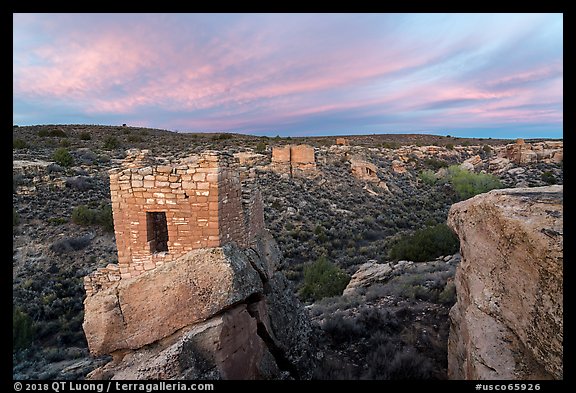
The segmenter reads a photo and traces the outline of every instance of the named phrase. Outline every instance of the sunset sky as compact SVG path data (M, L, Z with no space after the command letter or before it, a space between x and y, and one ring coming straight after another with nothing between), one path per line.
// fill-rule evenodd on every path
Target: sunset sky
M429 133L442 135L513 138L562 138L563 131L563 14L13 14L13 123L20 125L45 124L92 124L141 126L187 132L222 131L289 136L389 133Z

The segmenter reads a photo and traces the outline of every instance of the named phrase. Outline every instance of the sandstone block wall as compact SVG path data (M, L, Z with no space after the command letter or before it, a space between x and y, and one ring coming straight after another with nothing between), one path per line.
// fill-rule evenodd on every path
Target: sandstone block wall
M352 175L358 178L363 180L374 181L379 181L377 173L378 168L373 164L363 160L357 159L352 159L350 160Z
M110 170L110 185L116 242L118 251L118 267L100 269L84 279L88 296L102 288L107 288L118 279L134 277L174 260L194 249L218 247L232 241L241 247L245 247L264 230L262 202L253 185L244 189L240 180L237 160L227 154L208 152L169 165L156 163L147 151L131 150L120 168Z
M119 270L118 265L113 264L109 264L104 268L100 268L91 274L84 277L84 287L86 291L87 297L92 295L100 290L108 288L121 279Z
M219 202L218 187L221 171L218 165L218 157L214 154L204 154L196 159L176 166L162 165L151 165L139 167L130 164L141 159L128 157L122 168L110 170L110 185L118 258L119 269L122 279L139 275L144 271L153 269L194 249L219 246L221 235L219 228L218 206ZM149 230L150 213L165 213L168 234L167 252L155 252L152 248Z
M285 173L291 176L303 176L314 175L316 172L316 164L314 148L308 145L288 145L284 146L275 146L272 150L272 159L271 168L279 173Z
M336 145L346 146L350 144L349 143L347 139L345 138L336 138Z

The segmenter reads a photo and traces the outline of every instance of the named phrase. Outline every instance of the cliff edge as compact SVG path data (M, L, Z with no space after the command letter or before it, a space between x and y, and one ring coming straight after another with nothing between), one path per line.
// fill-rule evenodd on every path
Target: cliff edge
M563 186L548 186L544 187L493 190L453 205L449 211L448 223L460 238L462 260L455 277L457 302L450 311L451 325L448 347L448 373L450 379L563 379Z

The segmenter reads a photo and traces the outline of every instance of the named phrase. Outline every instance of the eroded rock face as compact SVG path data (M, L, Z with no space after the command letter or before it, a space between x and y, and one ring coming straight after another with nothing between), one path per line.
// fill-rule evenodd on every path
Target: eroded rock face
M86 298L84 328L91 353L96 355L111 354L114 360L90 374L89 378L136 379L261 379L306 378L313 368L311 364L312 329L307 312L295 296L285 277L275 269L281 262L281 255L275 240L267 233L260 237L247 249L240 249L232 243L219 248L194 250L180 258L130 279L123 280Z
M220 248L194 250L174 261L133 279L122 280L115 285L86 298L84 328L90 350L93 354L100 355L123 349L136 349L171 335L177 330L210 317L222 310L247 298L254 293L262 292L262 282L244 254L230 244ZM143 324L148 325L150 329L144 329Z
M113 361L89 375L90 379L103 379L107 378L125 380L154 379L262 379L271 378L278 375L279 371L274 358L263 341L257 333L257 320L251 317L245 304L240 304L209 320L185 328L177 335L171 336L149 347L145 347L137 351L130 351L118 354Z
M526 143L520 139L513 144L509 144L499 149L498 155L507 159L516 164L525 164L538 162L559 163L563 161L563 141L547 141L532 143Z
M448 223L460 237L462 260L455 277L457 302L450 312L451 328L448 346L448 371L450 379L563 379L563 362L563 190L562 186L494 190L453 205L449 214Z

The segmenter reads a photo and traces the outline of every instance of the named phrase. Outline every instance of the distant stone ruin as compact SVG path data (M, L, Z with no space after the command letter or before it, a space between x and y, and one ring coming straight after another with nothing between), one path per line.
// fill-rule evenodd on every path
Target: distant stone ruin
M351 169L353 176L360 179L369 181L373 181L378 182L379 180L377 173L378 168L373 164L363 160L357 159L350 159Z
M278 173L287 174L291 177L303 177L314 176L317 174L314 147L307 145L286 145L284 146L275 146L272 150L272 156L271 169Z
M336 145L343 146L348 146L349 144L349 142L347 138L339 137L341 138L336 138Z
M389 190L385 182L380 179L377 174L378 170L377 166L371 163L359 158L350 158L351 169L352 175L361 180L367 181L368 182L389 192ZM373 191L368 188L365 188L368 192L377 195L377 193Z
M209 152L190 157L176 164L164 165L156 163L147 150L131 150L120 168L110 170L110 185L115 234L118 253L118 265L109 265L84 278L86 291L88 295L122 278L130 278L174 260L195 249L221 246L229 242L234 242L241 247L245 247L264 229L263 208L260 192L245 184L241 184L236 160L231 156L223 153Z

